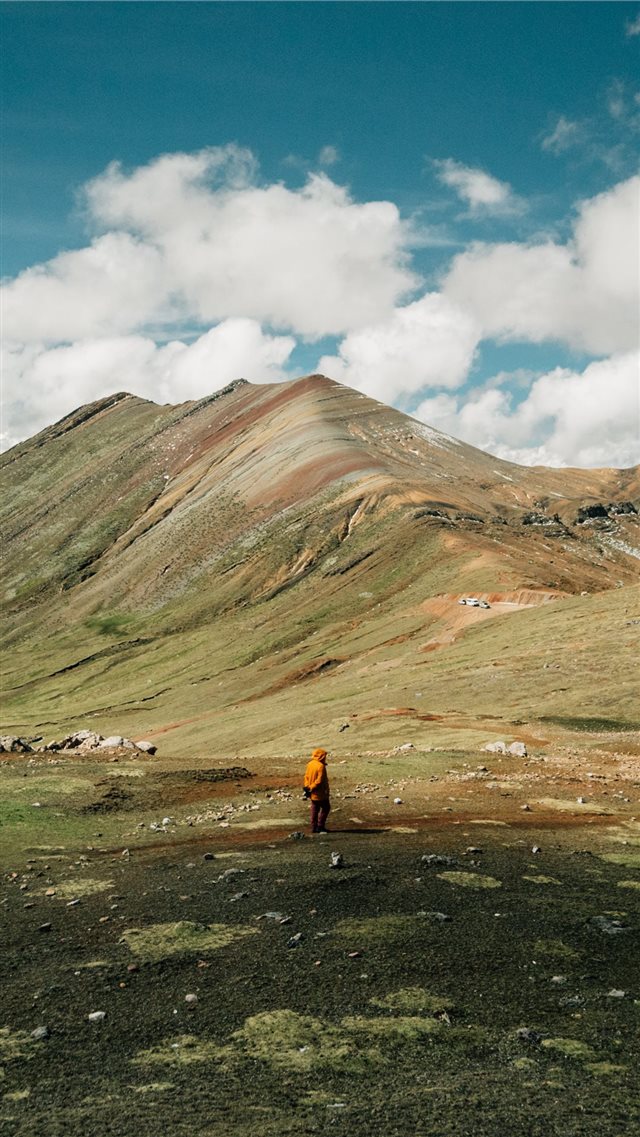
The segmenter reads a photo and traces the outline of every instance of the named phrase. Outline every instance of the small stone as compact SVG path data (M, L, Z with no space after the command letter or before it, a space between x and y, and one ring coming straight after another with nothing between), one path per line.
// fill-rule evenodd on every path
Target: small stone
M564 985L567 981L567 977L563 975L556 975L551 977L550 983L557 985Z
M45 890L45 896L49 897L57 895L56 894L56 888L52 887Z
M134 973L139 971L140 970L139 965L135 963L132 963L127 966L127 972L130 973Z
M287 945L288 948L296 948L300 945L303 938L303 933L300 932L295 934L288 940Z
M398 805L403 803L402 799L399 797L397 797L392 800L394 800L394 804Z
M582 796L578 796L576 800L578 804L584 804L586 803L586 799Z
M356 959L361 957L362 953L359 951L353 951L348 953L348 958L352 959Z
M526 812L530 812L531 808L528 804L524 804L521 806L521 810Z
M79 899L75 899L68 901L66 905L68 907L73 907L78 906L80 902Z
M537 854L541 853L541 851L542 851L540 846L534 845L531 850L532 854L536 855Z
M516 1037L523 1042L530 1045L538 1046L541 1041L543 1036L536 1030L524 1027L518 1029L516 1032Z
M478 847L470 846L466 848L466 854L471 855L477 855L482 853L482 849Z
M344 859L341 853L337 852L332 852L330 858L330 867L335 868L339 868L344 866Z
M47 932L51 930L52 926L51 922L46 922L39 926L38 930L41 932Z
M607 992L607 998L624 998L626 994L625 990L617 989L612 989Z
M304 839L304 833L300 831L295 831L290 834L289 840L300 840Z
M89 1022L95 1023L103 1021L106 1017L106 1012L101 1010L89 1013L87 1017Z
M163 826L167 826L173 823L173 819L172 818L167 816L162 819L162 824Z
M193 1006L193 1005L197 1004L198 1000L198 995L194 993L190 993L185 996L185 1002L189 1005Z
M206 852L208 853L203 854L203 860L206 861L211 861L215 859L214 854L210 852Z
M45 1025L35 1028L31 1033L31 1038L37 1041L41 1041L45 1040L49 1038L51 1033L49 1028Z

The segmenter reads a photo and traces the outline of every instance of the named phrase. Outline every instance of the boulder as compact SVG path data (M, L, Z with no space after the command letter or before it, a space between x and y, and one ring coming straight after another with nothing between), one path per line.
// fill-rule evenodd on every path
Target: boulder
M508 750L504 741L488 742L483 748L485 752L505 754Z
M100 748L114 748L124 746L125 740L123 736L114 735L100 740Z
M508 748L508 753L511 755L521 757L526 757L528 753L527 748L525 743L521 741L513 741Z
M135 743L138 750L153 756L157 750L156 744L146 740L142 740Z
M28 753L33 752L33 749L27 741L17 736L0 736L0 752L13 753Z

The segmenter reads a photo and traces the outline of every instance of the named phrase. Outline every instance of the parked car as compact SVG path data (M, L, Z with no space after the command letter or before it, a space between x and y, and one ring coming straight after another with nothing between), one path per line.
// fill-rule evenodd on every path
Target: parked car
M476 598L470 597L459 599L459 604L475 607L481 606L481 602Z
M487 602L483 600L479 602L479 606L484 609L490 609L491 605Z

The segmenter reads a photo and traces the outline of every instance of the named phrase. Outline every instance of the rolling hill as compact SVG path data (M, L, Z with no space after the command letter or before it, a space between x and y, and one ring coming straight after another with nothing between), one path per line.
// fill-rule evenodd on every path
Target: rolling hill
M486 719L568 723L582 719L633 725L633 643L638 615L639 471L524 468L499 460L319 375L288 383L256 386L241 380L206 399L164 407L121 393L82 408L1 456L4 608L3 717L5 731L51 736L63 728L84 726L164 737L177 753L270 753L306 750L309 736L330 738L348 722L350 745L375 746L408 734L428 728L452 738L486 734ZM457 604L464 595L485 599L490 607L482 610Z

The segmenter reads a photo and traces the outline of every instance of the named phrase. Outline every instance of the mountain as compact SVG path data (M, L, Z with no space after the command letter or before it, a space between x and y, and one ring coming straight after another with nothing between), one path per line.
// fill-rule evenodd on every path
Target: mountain
M598 698L592 715L629 724L631 702L623 671L638 572L640 471L526 468L499 460L320 375L288 383L256 386L241 380L203 400L164 407L123 393L87 405L1 456L2 493L5 721L7 729L51 734L64 725L121 726L124 731L165 732L178 750L208 746L215 725L215 751L306 746L307 731L334 732L338 721L379 723L360 732L369 744L391 728L374 716L410 704L416 715L457 715L466 691L475 691L472 719L487 715L568 718L584 711L584 698ZM477 610L456 603L463 595L485 599L491 607ZM491 667L490 684L478 688L479 662ZM558 666L570 677L556 695ZM610 665L612 632L619 662Z

